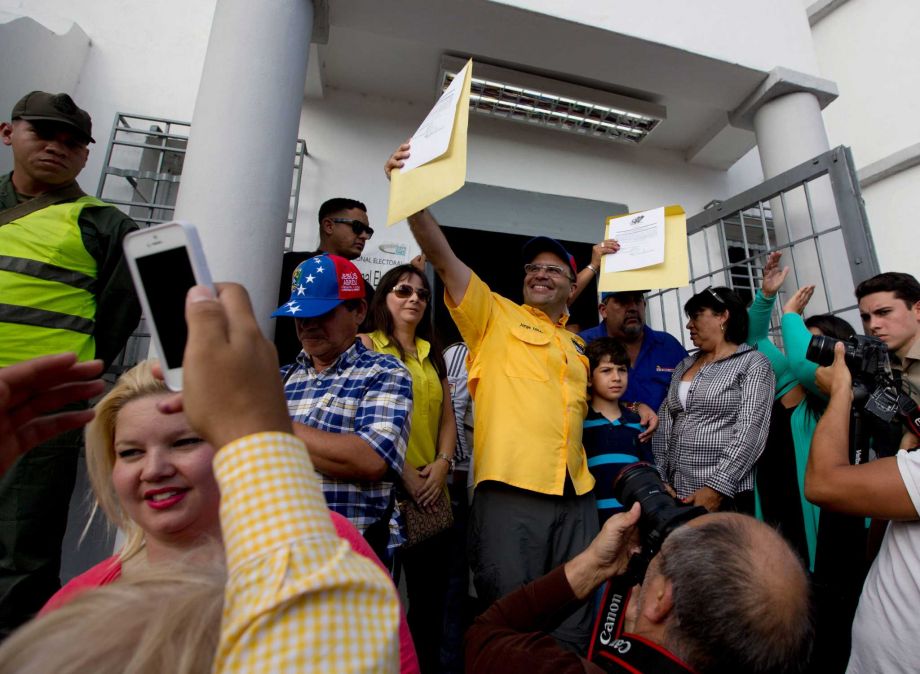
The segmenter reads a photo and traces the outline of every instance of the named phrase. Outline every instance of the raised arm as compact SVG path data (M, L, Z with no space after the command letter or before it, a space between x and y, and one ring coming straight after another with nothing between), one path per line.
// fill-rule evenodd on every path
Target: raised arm
M763 270L763 278L761 288L756 295L754 301L748 309L749 321L749 332L747 343L752 346L757 346L768 339L770 320L777 293L789 271L789 267L779 268L779 261L782 253L774 252L768 255L767 262Z
M749 323L749 331L746 343L756 348L768 358L775 374L777 393L788 391L792 384L789 364L785 355L769 338L769 329L777 293L788 273L789 267L779 268L780 252L774 252L769 255L763 273L762 287L756 294L754 300L748 309Z
M616 240L610 239L606 239L593 246L591 261L577 274L575 290L567 302L570 307L582 293L600 273L601 260L603 255L612 254L616 253L620 248L619 244Z
M461 303L471 278L471 269L458 258L451 248L438 223L427 209L409 216L407 220L413 235L427 259L432 265L444 284L447 292L455 304ZM391 156L386 163L384 168L386 176L390 179L391 172L402 167L410 154L410 145L404 142Z
M227 580L219 643L212 672L313 671L397 671L399 602L391 581L374 563L352 551L348 543L337 536L310 458L301 441L294 437L278 371L277 351L262 335L243 287L221 285L216 300L208 289L198 286L190 290L186 312L189 334L184 361L184 405L190 424L218 450L213 469L221 491L220 516L227 566ZM161 411L175 411L182 403L175 397L159 404Z
M784 312L782 320L782 334L790 369L800 384L812 392L824 397L826 396L817 386L815 376L817 365L806 358L807 348L812 336L805 324L802 315L805 308L814 291L814 286L805 286L797 290L784 306Z

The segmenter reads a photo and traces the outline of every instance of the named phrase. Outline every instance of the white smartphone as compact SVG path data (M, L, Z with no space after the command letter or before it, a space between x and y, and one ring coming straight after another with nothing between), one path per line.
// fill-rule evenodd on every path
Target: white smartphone
M185 319L186 292L194 285L205 285L214 289L196 227L186 222L171 222L130 233L123 240L124 252L146 319L151 330L151 337L162 366L166 384L172 391L182 390L182 363L187 337L187 327Z

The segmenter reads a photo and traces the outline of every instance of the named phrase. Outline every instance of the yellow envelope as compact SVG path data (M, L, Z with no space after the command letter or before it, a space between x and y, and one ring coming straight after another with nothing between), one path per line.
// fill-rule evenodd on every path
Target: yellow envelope
M679 205L665 206L665 251L663 263L629 271L602 273L598 280L598 290L602 292L610 292L683 287L689 285L689 270L688 247L685 210ZM605 231L605 238L609 238L610 224L613 220L634 215L630 213L624 215L608 217Z
M398 168L391 172L389 205L386 223L390 226L398 222L457 191L465 184L467 163L467 137L472 59L467 64L462 92L459 98L450 141L447 151L436 159L412 170L403 176Z

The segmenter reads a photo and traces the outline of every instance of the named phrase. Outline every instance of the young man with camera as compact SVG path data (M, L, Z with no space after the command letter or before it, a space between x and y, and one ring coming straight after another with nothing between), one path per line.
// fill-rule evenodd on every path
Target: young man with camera
M886 272L875 276L859 284L855 291L861 317L866 334L879 338L887 345L890 353L898 359L892 366L901 373L902 387L916 403L920 405L920 284L914 276L899 272ZM916 447L920 439L916 435L906 431L900 447Z
M818 368L816 376L819 386L830 395L829 403L815 430L805 478L806 498L821 507L849 514L890 520L878 555L874 561L865 582L853 625L852 649L847 673L884 672L888 674L915 672L920 658L920 646L916 639L920 624L920 615L916 608L920 598L920 470L920 453L902 450L895 455L856 465L850 465L848 454L850 409L853 403L852 376L845 361L845 344L837 343L832 366ZM860 309L865 309L861 298Z

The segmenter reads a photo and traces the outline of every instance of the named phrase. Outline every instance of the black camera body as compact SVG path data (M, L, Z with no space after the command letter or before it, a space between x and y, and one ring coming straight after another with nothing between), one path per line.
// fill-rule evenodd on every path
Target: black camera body
M879 338L854 335L845 341L822 335L815 335L808 344L805 357L814 363L827 367L834 362L834 347L840 340L844 345L844 359L853 378L853 409L855 413L865 412L888 425L898 415L915 435L920 435L920 408L911 397L901 391L900 383L891 370L888 346ZM890 439L893 447L882 446L875 449L881 455L893 454L900 436L896 428ZM851 463L861 463L861 447L851 447ZM857 439L854 443L858 445L862 442Z
M614 496L628 510L635 502L639 502L641 509L639 524L641 551L630 560L630 572L637 577L632 583L641 582L648 564L658 552L666 537L676 528L694 518L707 513L705 508L688 505L676 499L668 493L655 467L645 462L636 462L625 467L619 472L614 483Z
M659 551L667 536L680 526L691 520L708 512L705 508L685 504L669 494L660 478L656 468L645 462L637 462L623 468L619 473L614 483L614 495L627 511L636 502L640 502L641 514L638 527L640 536L641 550L630 559L626 573L607 582L604 588L600 609L596 617L588 658L606 669L614 661L619 661L632 646L624 634L623 618L633 585L641 582L651 560Z
M854 335L843 341L845 349L845 361L852 375L854 380L874 382L880 372L890 372L890 364L888 348L886 344L876 337ZM829 366L833 363L835 345L840 340L822 335L814 335L811 339L806 352L806 358L822 366Z
M892 374L888 346L878 338L855 335L843 341L845 348L845 361L853 379L854 410L865 412L887 423L899 415L916 435L920 422L920 411L912 399L901 391L899 380ZM806 352L806 358L822 366L829 366L833 363L835 345L840 340L816 334L811 339Z

